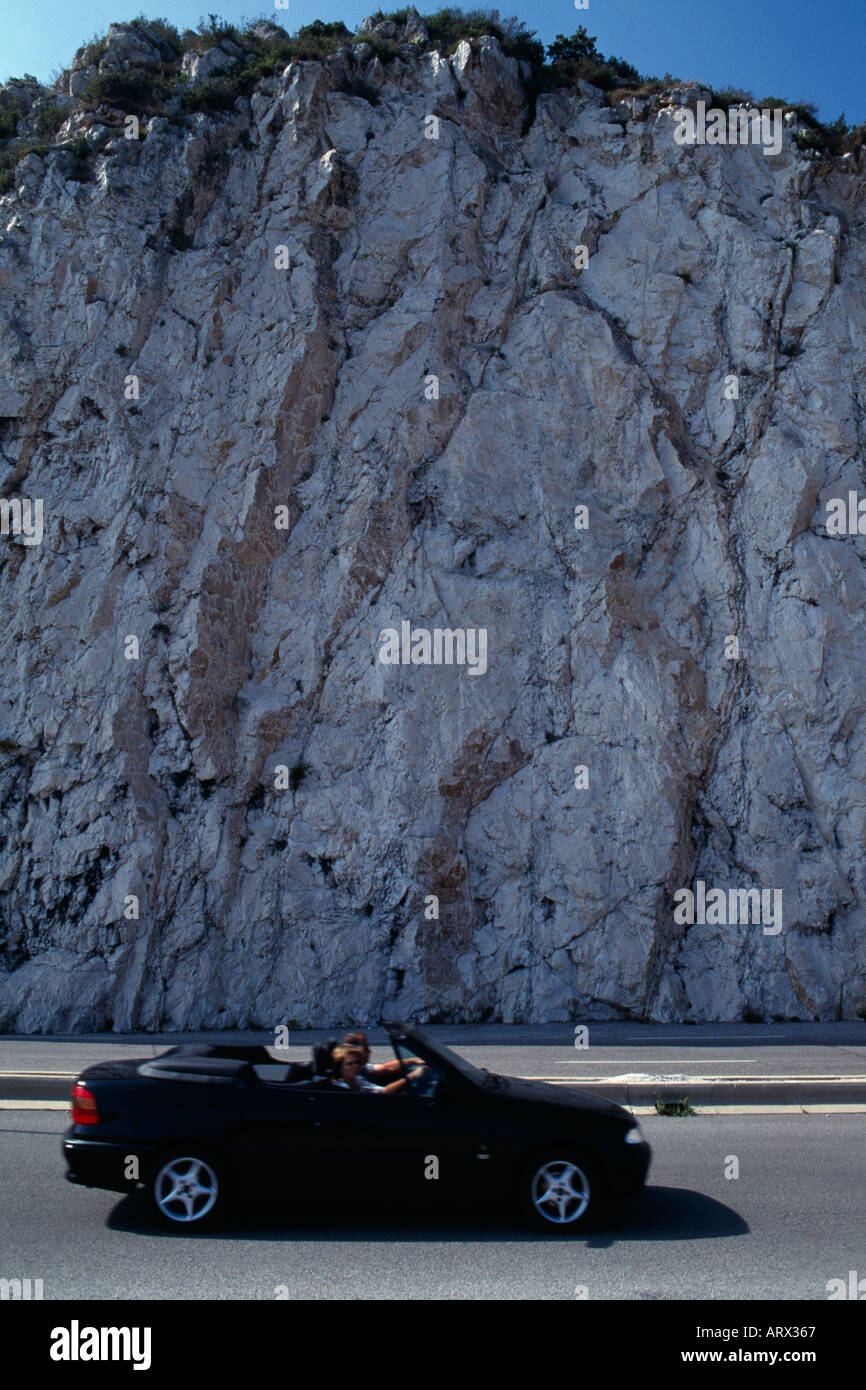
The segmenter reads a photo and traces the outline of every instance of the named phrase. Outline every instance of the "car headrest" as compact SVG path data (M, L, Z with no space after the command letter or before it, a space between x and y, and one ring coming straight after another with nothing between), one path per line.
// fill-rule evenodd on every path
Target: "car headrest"
M313 1072L315 1076L331 1076L333 1071L332 1052L337 1045L337 1039L331 1038L325 1043L313 1044L312 1051Z

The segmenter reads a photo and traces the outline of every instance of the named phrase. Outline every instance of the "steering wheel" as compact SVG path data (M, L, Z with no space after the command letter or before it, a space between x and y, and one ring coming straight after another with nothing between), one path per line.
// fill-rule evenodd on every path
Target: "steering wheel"
M419 1089L419 1084L423 1078L411 1076L408 1069L408 1060L401 1053L398 1056L402 1078L407 1082L403 1093L415 1095L423 1094ZM426 1072L429 1070L426 1063L421 1062Z
M406 1061L397 1048L397 1059L399 1063L401 1077L406 1083L403 1094L412 1094L412 1082L408 1074L406 1066Z
M408 1087L412 1094L422 1097L433 1096L435 1089L435 1076L428 1064L422 1061L421 1066L421 1074L415 1077L410 1077Z

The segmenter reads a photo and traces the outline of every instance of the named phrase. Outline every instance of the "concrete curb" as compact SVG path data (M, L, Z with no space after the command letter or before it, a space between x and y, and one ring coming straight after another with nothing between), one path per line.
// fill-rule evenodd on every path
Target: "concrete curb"
M582 1083L579 1089L614 1101L627 1107L653 1105L658 1100L669 1102L685 1100L696 1106L709 1106L722 1108L727 1105L779 1105L866 1104L866 1078L839 1079L820 1079L800 1077L775 1079L761 1078L731 1081L698 1080L614 1083L599 1081Z
M568 1085L586 1093L610 1099L628 1108L654 1106L657 1100L669 1102L687 1100L693 1105L720 1108L727 1106L776 1106L837 1104L866 1105L866 1077L842 1078L818 1078L802 1076L782 1078L756 1078L729 1080L689 1079L630 1082L626 1083L606 1080L580 1081L555 1079L551 1085ZM0 1100L36 1100L69 1101L71 1088L78 1073L21 1073L0 1075Z

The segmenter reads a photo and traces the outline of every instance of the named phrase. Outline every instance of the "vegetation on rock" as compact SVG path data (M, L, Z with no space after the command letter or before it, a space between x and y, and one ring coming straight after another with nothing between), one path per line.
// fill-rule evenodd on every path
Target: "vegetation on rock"
M63 99L70 74L62 72L55 85L60 100L45 99L34 110L26 136L20 132L23 108L15 93L33 78L12 79L0 92L0 194L13 187L12 170L28 153L45 154L44 141L53 142L71 114L104 108L141 117L160 113L178 121L194 111L229 112L240 98L248 97L260 81L296 61L325 61L341 49L366 45L365 53L386 65L403 53L433 48L450 57L462 40L475 47L483 36L495 36L506 55L526 65L520 70L533 118L537 96L584 81L602 90L612 105L627 95L651 97L679 83L679 78L642 76L627 60L602 54L584 25L569 37L559 33L547 49L521 19L501 17L498 10L445 8L420 17L429 37L417 36L411 45L401 45L397 34L417 12L405 8L372 14L370 30L354 33L341 21L312 21L292 35L270 19L234 25L211 13L197 28L180 31L167 19L148 20L141 14L129 26L161 53L159 62L100 70L92 76L73 103ZM751 93L737 88L712 92L715 106L739 103L783 109L797 118L794 140L800 149L830 158L859 151L866 138L866 124L850 128L842 115L833 123L820 123L815 105L768 96L757 103ZM236 60L233 66L203 81L192 82L181 67L184 53L203 54L222 45ZM97 66L110 50L109 36L96 36L76 54L76 70ZM360 76L340 79L339 89L378 103L378 89Z

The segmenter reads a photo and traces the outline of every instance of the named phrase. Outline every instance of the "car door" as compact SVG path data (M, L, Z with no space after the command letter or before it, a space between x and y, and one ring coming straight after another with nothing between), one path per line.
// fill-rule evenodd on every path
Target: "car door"
M357 1096L358 1103L365 1102L364 1145L365 1165L370 1174L370 1190L400 1203L476 1196L485 1187L485 1168L489 1157L483 1110L473 1087L463 1087L439 1075L429 1096L400 1092L379 1097Z
M245 1125L244 1146L247 1175L251 1183L272 1188L290 1189L305 1180L314 1161L316 1124L320 1097L315 1092L271 1081L260 1080L250 1086L245 1097Z
M347 1193L369 1184L374 1177L378 1150L369 1121L372 1109L387 1103L388 1097L371 1097L332 1087L327 1081L317 1088L308 1082L301 1086L265 1082L251 1088L248 1098L246 1148L263 1179L277 1185L288 1194Z

